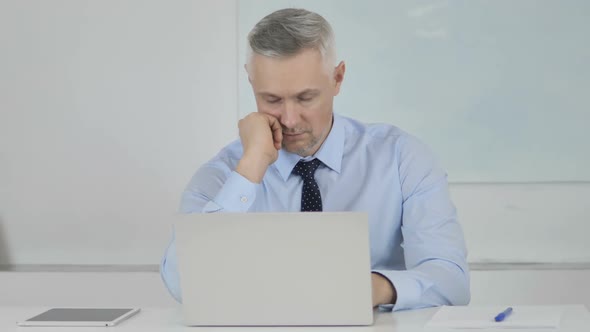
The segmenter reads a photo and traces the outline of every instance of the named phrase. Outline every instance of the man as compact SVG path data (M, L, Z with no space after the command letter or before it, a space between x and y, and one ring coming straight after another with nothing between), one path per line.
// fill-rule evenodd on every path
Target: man
M333 113L333 99L339 92L345 73L345 63L335 65L334 35L328 22L318 14L300 9L283 9L275 12L262 19L249 34L250 53L245 66L256 100L258 111L238 121L240 139L226 147L197 171L182 196L181 211L187 213L276 211L363 211L369 213L372 274L373 305L388 305L395 310L410 309L430 306L466 304L470 301L469 278L464 240L454 207L449 196L446 173L437 166L428 148L412 136L391 125L367 125ZM162 277L172 295L181 302L174 242L173 238L161 265Z

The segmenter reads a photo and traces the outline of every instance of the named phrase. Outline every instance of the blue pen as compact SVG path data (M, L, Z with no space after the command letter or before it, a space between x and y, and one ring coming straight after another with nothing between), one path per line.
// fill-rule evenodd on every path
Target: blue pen
M508 307L507 309L500 313L494 318L496 322L500 322L502 321L512 313L513 309L512 307Z

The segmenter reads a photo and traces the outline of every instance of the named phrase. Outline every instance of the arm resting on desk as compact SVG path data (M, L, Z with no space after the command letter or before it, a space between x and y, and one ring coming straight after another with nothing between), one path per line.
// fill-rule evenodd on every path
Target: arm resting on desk
M388 270L374 270L390 280L397 292L397 300L393 310L412 309L443 305L464 305L469 303L470 297L468 264L466 260L467 252L461 227L457 220L456 210L451 200L445 173L436 163L432 154L427 147L417 140L409 138L408 144L403 144L403 150L399 151L399 169L403 201L402 234L406 271Z

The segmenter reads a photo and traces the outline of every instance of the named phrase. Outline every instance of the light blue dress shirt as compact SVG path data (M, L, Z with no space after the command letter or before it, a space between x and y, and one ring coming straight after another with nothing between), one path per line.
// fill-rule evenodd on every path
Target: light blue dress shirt
M416 138L394 126L383 124L365 124L335 114L331 131L315 155L306 159L318 158L324 163L314 174L322 196L323 211L365 211L369 214L371 269L388 278L396 288L398 298L392 310L411 309L442 305L464 305L470 301L469 278L464 239L454 206L451 201L445 172L437 164L430 150ZM234 170L243 153L239 139L227 146L198 170L183 193L180 209L182 213L300 211L302 179L290 173L301 157L280 149L277 161L268 168L260 184L252 183ZM175 242L173 238L160 265L162 278L174 298L181 301Z

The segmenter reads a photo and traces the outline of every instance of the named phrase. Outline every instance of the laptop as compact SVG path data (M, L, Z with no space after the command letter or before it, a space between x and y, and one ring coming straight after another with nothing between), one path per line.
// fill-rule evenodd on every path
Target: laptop
M178 266L182 293L184 323L189 326L334 326L372 325L373 320L368 223L368 214L351 212L306 212L302 213L222 213L181 215L175 224Z

